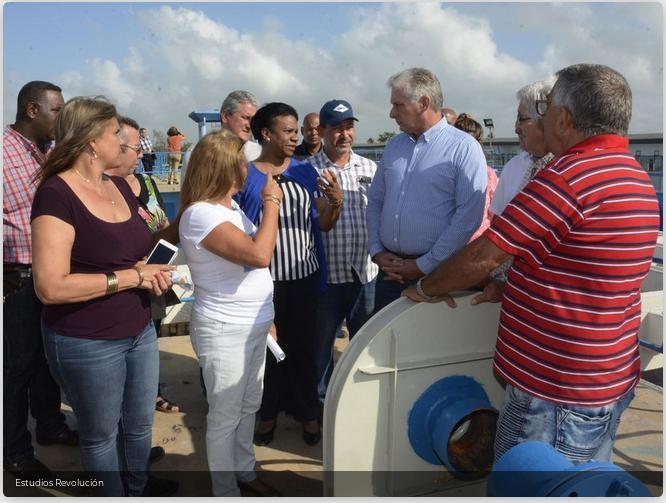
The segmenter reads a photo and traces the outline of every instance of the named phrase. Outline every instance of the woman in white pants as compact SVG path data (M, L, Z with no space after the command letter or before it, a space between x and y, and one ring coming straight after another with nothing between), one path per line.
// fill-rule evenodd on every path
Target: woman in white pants
M209 406L206 439L207 455L214 496L240 496L239 488L244 486L261 495L278 495L274 490L256 478L254 449L252 443L255 415L261 404L266 346L266 335L270 330L274 337L273 318L273 284L268 267L275 246L278 216L282 193L272 176L268 178L262 194L264 216L258 229L253 225L231 197L243 186L247 170L242 141L226 130L209 133L198 142L192 153L181 192L180 242L185 253L195 287L195 297L190 328L192 343L203 372Z

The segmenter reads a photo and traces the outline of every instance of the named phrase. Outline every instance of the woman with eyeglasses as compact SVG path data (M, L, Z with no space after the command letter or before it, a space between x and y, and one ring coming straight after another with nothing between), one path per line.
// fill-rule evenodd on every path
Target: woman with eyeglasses
M85 469L103 483L92 489L95 496L142 496L147 482L155 398L157 391L159 359L155 329L150 317L149 291L160 296L171 286L171 266L146 264L143 259L153 247L153 237L139 215L136 198L123 178L105 175L106 170L117 166L121 152L120 128L115 107L103 98L76 97L67 102L58 115L55 124L55 146L43 168L32 208L31 220L35 292L43 304L42 325L45 352L52 375L66 394L78 421L82 462Z
M136 173L137 162L144 155L139 143L139 125L133 119L126 117L120 117L120 136L123 142L118 167L105 171L110 175L123 177L130 187L139 204L138 211L151 233L155 234L167 228L169 224L169 220L163 208L164 204L155 180L148 173ZM151 296L151 314L158 337L160 336L161 321L166 315L166 297L174 293L169 291L169 295ZM180 406L175 402L169 401L163 396L161 387L159 385L155 408L159 412L174 413L180 412Z

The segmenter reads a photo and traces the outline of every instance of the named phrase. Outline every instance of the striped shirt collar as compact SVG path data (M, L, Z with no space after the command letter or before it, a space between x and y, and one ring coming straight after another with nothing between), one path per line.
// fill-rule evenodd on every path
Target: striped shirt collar
M613 134L602 134L590 137L568 148L561 156L579 153L593 149L628 149L629 141L627 137Z

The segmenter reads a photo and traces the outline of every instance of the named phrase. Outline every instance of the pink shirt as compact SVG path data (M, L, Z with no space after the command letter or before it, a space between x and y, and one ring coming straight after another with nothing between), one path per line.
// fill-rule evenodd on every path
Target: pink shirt
M493 215L489 208L493 195L498 184L498 179L493 168L489 166L487 168L487 174L488 180L486 194L483 217L482 221L479 227L472 236L469 241L470 242L478 238L490 225Z
M3 137L3 263L32 264L31 241L30 212L37 184L33 179L45 160L46 155L39 147L16 131L10 126L5 126Z

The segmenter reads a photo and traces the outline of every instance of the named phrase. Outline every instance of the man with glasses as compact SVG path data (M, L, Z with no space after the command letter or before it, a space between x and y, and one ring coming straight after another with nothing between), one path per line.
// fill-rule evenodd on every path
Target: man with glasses
M495 374L507 383L504 403L500 412L495 443L496 460L515 445L532 439L547 442L572 462L611 461L614 438L622 413L631 401L640 376L640 360L637 336L641 320L640 287L650 268L657 237L660 214L655 192L649 176L628 150L627 131L631 116L631 89L622 75L603 65L578 64L559 70L557 80L547 99L535 105L543 116L545 146L556 158L537 174L494 220L486 233L402 294L416 301L445 301L452 307L456 305L448 293L472 286L509 258L515 257L504 289L494 363Z
M525 186L542 169L553 159L553 155L548 151L545 142L542 117L537 113L537 104L541 100L545 100L555 81L554 77L534 82L522 88L517 92L518 106L514 132L518 135L520 147L524 150L508 161L503 168L489 207L490 212L494 215L500 215L508 204ZM492 272L483 285L483 292L474 299L474 303L489 302L500 302L507 273L513 261L509 260Z
M60 390L50 373L44 354L40 325L42 306L34 291L31 265L32 259L30 213L37 182L35 178L45 161L54 138L54 125L57 116L64 104L61 88L49 82L33 81L24 85L18 94L16 120L14 124L5 127L3 137L3 336L4 351L3 372L3 469L22 477L43 477L49 469L35 458L30 433L27 428L29 410L36 421L35 431L37 442L41 445L60 444L70 446L78 445L78 434L69 429L61 412Z

